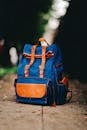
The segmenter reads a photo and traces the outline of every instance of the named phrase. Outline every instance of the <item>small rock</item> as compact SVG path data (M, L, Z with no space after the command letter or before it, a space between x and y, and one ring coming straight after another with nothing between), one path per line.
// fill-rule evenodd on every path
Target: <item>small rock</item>
M5 94L3 97L3 100L7 99L7 96Z

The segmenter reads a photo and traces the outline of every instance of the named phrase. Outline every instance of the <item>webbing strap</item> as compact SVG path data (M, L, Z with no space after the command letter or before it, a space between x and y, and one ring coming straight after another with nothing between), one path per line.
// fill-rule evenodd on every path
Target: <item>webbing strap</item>
M49 51L45 54L46 58L50 58L54 56L54 53ZM31 54L25 53L23 53L23 54L25 58L29 58L30 59L31 58ZM42 58L42 54L35 54L35 58ZM57 67L59 64L56 66Z
M44 74L44 71L46 59L46 55L44 54L46 54L46 50L47 46L42 46L42 62L40 66L40 78L43 78Z
M30 62L27 66L26 64L24 72L25 77L28 77L29 75L29 70L30 66L34 63L35 58L35 54L36 46L38 45L33 45L31 49L31 57Z

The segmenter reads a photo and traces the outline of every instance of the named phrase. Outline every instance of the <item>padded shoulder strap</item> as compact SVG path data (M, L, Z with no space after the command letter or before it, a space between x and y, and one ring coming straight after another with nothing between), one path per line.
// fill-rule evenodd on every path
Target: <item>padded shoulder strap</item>
M44 74L44 71L46 59L46 50L47 46L42 46L42 62L40 66L40 78L43 78Z
M27 66L26 64L24 72L25 77L28 77L29 75L29 70L30 66L34 63L35 58L35 54L36 46L38 45L33 45L31 49L31 57L30 62Z

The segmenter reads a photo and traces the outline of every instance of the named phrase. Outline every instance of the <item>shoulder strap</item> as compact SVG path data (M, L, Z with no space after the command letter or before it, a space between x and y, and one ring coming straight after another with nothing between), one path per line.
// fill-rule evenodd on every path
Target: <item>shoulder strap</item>
M35 54L36 46L38 45L33 45L31 49L31 57L30 62L27 66L26 64L24 72L25 77L28 77L29 75L29 70L30 66L34 63L35 58Z
M43 78L44 74L44 71L46 59L46 50L47 46L42 46L42 61L40 67L40 78Z

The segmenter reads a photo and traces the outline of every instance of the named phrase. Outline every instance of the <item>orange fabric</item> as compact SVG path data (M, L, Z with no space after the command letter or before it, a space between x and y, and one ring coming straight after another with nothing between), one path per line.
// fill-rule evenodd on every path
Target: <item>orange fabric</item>
M63 77L63 79L59 82L62 83L67 86L68 86L68 78L67 77Z
M46 89L46 85L44 84L29 84L17 83L16 86L16 91L19 96L29 98L43 98L41 97L45 96L47 90Z
M30 66L34 63L35 55L35 53L36 45L33 45L31 51L31 59L29 64L25 66L25 72L24 70L25 77L28 77L29 75L29 70Z
M44 71L46 59L45 53L46 55L46 49L47 47L46 46L42 46L42 62L40 66L40 78L43 78L44 74Z

